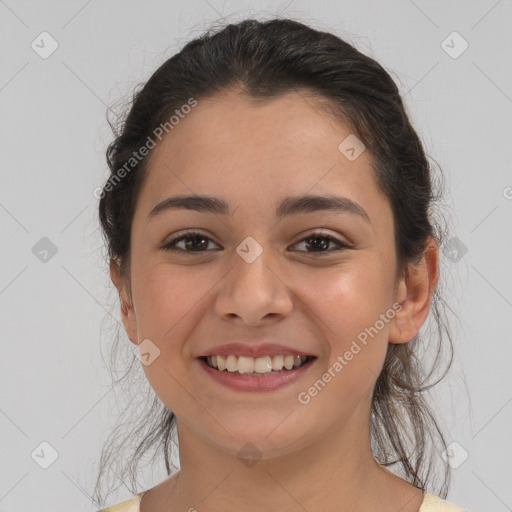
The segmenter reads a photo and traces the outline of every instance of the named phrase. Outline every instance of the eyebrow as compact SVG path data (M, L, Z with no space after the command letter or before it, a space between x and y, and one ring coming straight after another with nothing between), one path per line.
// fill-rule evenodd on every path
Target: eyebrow
M366 211L357 203L346 197L329 195L307 195L298 197L286 197L281 201L276 209L275 216L280 219L292 215L303 214L322 211L330 211L336 213L348 213L357 215L371 225L371 221ZM231 215L229 205L223 199L215 197L202 195L178 195L166 199L154 206L148 215L147 220L169 210L185 209L205 213L210 213L220 215Z

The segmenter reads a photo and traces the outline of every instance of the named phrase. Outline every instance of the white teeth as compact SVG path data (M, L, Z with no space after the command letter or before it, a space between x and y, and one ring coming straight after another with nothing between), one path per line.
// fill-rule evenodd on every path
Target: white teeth
M217 356L217 366L220 371L224 370L226 367L226 363L225 359L221 356Z
M226 366L228 371L231 372L236 372L238 368L238 359L237 357L233 355L228 355L230 356L227 356ZM223 356L218 356L221 357Z
M277 356L273 356L272 361L272 369L276 371L279 371L283 369L284 363L284 356L278 355Z
M272 360L270 356L266 356L266 357L255 358L254 370L255 372L260 373L264 373L271 372L272 370Z
M215 355L206 357L208 365L218 369L220 371L237 372L241 374L249 374L253 373L262 374L266 374L275 371L280 371L284 368L289 371L300 366L309 358L302 356L285 355L267 356L256 358L241 356L230 355L226 356L218 355Z
M239 357L238 358L238 372L241 373L254 373L255 369L255 362L254 358L250 357L241 356ZM222 356L217 356L220 357Z
M293 368L294 364L294 360L295 360L294 356L288 355L284 358L284 366L287 370L291 370Z

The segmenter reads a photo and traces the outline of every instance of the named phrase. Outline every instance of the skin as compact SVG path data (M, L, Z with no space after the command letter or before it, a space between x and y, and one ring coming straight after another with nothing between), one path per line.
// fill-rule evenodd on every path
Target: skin
M315 99L297 91L264 103L255 103L234 89L201 101L152 151L148 172L139 195L132 226L130 275L121 277L117 265L111 265L111 277L120 294L122 319L130 340L137 345L147 338L159 348L161 355L143 369L156 394L177 416L181 470L152 489L141 501L141 511L173 510L224 511L237 507L249 511L310 511L367 510L417 512L424 496L422 492L379 465L371 454L369 432L372 390L384 362L388 343L406 343L414 337L426 319L438 277L438 247L432 239L420 264L410 267L408 280L399 277L394 242L393 215L388 200L377 187L368 150L351 162L337 149L351 129L327 116ZM194 357L210 347L242 338L256 344L265 338L318 356L306 377L274 392L242 392L228 389L212 380ZM372 224L353 214L323 211L286 217L278 222L274 216L275 205L284 197L308 194L340 194L358 203L367 213ZM403 307L306 406L296 400L299 393L308 389L346 351L361 332L397 303ZM148 213L158 202L177 194L206 194L224 199L233 208L230 217L185 210L167 211L147 221ZM159 247L184 229L195 228L209 238L196 253L174 254ZM317 229L351 246L324 256L304 240ZM264 252L250 264L236 253L236 248L248 235L257 240ZM254 444L262 457L250 467L236 454L248 441ZM182 241L177 247L193 251L195 247ZM332 242L327 249L339 248Z

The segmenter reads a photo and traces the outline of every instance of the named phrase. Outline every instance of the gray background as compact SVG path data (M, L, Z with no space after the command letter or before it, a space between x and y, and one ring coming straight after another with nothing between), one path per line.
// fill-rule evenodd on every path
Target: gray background
M0 214L2 242L0 273L0 305L2 324L0 387L0 511L96 510L90 499L98 456L119 399L109 386L110 375L105 366L109 337L102 330L119 318L106 267L97 220L97 201L92 192L107 177L104 151L111 138L104 111L152 73L164 59L215 21L267 16L280 13L337 33L383 64L397 81L429 155L443 167L449 188L456 250L443 253L443 268L458 321L453 327L457 357L449 378L437 389L448 439L452 444L453 486L448 499L473 511L512 511L512 447L510 440L512 413L511 361L512 291L510 214L512 209L511 142L511 1L312 1L264 2L205 0L133 2L128 0L47 2L0 0L0 69L1 163ZM47 31L59 46L46 60L30 46L33 40L42 47L40 32ZM142 476L143 485L152 486L165 477L164 470ZM457 58L464 42L451 33L457 31L470 46ZM119 489L118 501L132 497L126 488ZM40 466L51 461L52 448L59 456L46 470ZM44 253L50 245L46 236L58 251ZM51 48L49 39L44 39L45 50Z

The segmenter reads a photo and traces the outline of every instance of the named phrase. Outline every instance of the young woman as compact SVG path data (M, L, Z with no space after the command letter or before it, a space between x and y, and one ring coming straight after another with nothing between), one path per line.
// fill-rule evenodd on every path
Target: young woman
M445 465L439 492L433 486L434 467L447 445L422 393L428 387L419 331L431 311L438 324L438 334L449 333L441 319L439 247L442 231L433 219L434 195L430 165L393 80L379 64L339 38L291 20L277 19L264 22L248 20L202 35L164 63L134 96L133 104L107 154L111 175L100 193L99 215L109 251L111 277L120 295L122 322L165 413L157 418L151 436L140 442L138 454L160 439L169 478L132 499L103 510L114 511L323 511L435 512L463 510L446 501L449 473ZM177 427L180 470L171 476L169 465L171 432ZM436 354L452 340L441 335Z

